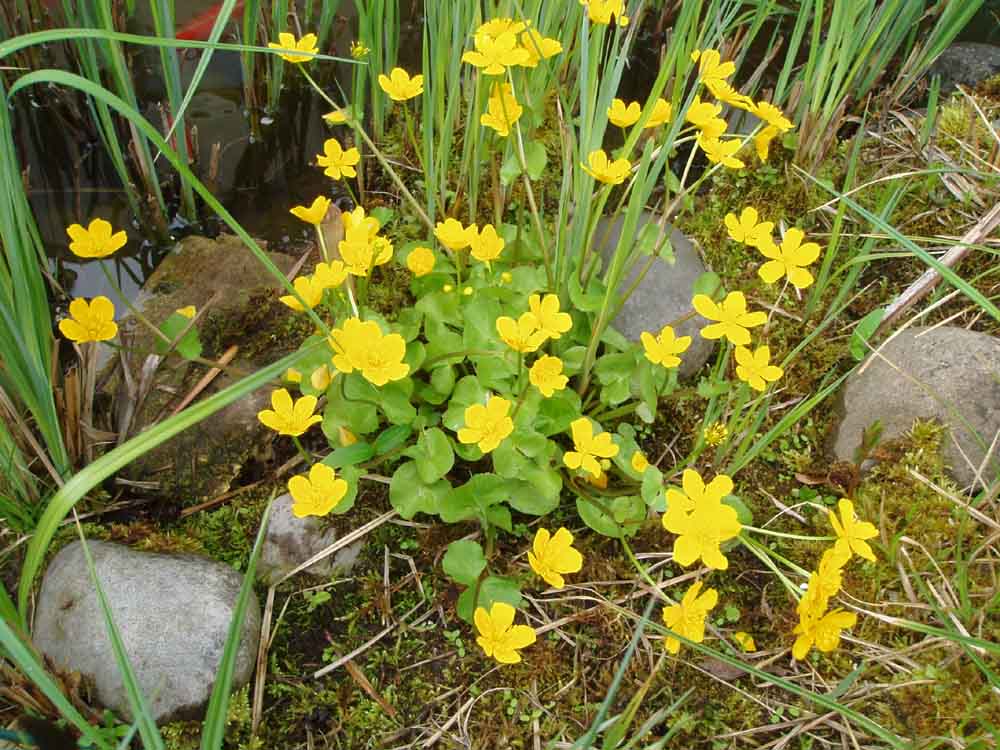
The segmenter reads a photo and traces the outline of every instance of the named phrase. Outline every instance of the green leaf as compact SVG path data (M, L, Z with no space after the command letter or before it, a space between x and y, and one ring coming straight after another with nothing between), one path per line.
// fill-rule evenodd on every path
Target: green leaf
M416 409L409 400L413 389L413 381L409 377L405 379L388 383L378 390L380 407L388 420L392 423L397 425L410 424L416 416Z
M522 172L519 159L512 148L509 154L505 158L500 171L500 177L502 185L509 186Z
M519 586L513 579L494 576L488 576L481 583L477 591L474 586L467 589L460 595L456 604L456 610L460 618L471 624L473 623L474 607L482 607L489 611L495 602L505 602L516 608L520 607L523 602Z
M463 539L450 543L442 561L443 571L454 581L465 586L472 586L478 579L481 572L485 569L487 562L481 546L478 542Z
M571 422L580 416L582 408L580 397L574 390L568 388L554 394L540 403L534 427L539 433L547 437L556 434L562 433L569 429Z
M417 513L438 514L443 501L452 491L450 483L443 479L432 483L425 483L420 479L415 462L410 461L400 465L394 473L390 481L389 496L390 502L404 520L411 520Z
M885 313L885 308L876 308L867 314L855 327L850 340L850 352L855 361L862 361L871 349L869 342L881 323Z
M486 509L486 517L489 524L501 528L509 533L512 533L512 519L510 510L504 505L494 505Z
M442 420L445 427L455 432L465 425L465 409L472 404L486 404L487 392L475 376L469 375L462 378L456 385L447 410Z
M600 502L610 511L610 516L592 502L579 496L576 503L578 512L582 520L593 530L605 536L616 538L628 537L636 533L646 518L646 507L641 498L636 495L616 498L601 498Z
M740 497L733 495L729 495L722 499L722 503L731 507L736 510L739 523L745 526L753 525L753 513Z
M394 425L382 431L374 442L373 448L376 455L382 455L398 448L404 444L409 438L413 431L412 426L405 424Z
M495 322L502 313L500 304L494 299L487 299L484 295L478 294L471 298L462 306L463 324L463 339L464 347L469 350L500 350L499 340Z
M720 276L711 270L702 274L697 278L692 287L692 296L699 294L704 294L716 300L724 298L724 287Z
M192 359L202 356L202 345L200 341L197 328L193 326L175 343L174 350L186 359ZM191 318L174 311L159 328L170 341L174 341L191 322ZM155 344L156 353L162 356L168 354L168 343L157 337Z
M482 473L474 476L467 482L451 491L440 505L439 514L444 522L453 523L476 517L485 519L487 507L507 500L510 494L509 480L492 473Z
M337 448L323 459L322 463L335 469L358 464L370 460L375 454L375 450L372 445L366 442L358 442L351 445Z
M528 515L541 516L548 514L558 507L562 485L561 475L550 468L535 466L527 470L523 480L515 479L508 479L510 493L506 502L517 511Z
M527 143L524 148L525 152L525 162L530 180L535 181L539 180L544 172L547 161L547 155L544 146L540 141L532 140Z
M653 510L662 513L666 511L665 489L663 483L662 473L654 467L649 466L643 474L641 489L641 496L646 505Z
M422 481L429 484L443 477L450 471L454 464L454 453L451 442L444 432L436 427L421 431L416 445L412 446L403 454L415 460L418 473Z

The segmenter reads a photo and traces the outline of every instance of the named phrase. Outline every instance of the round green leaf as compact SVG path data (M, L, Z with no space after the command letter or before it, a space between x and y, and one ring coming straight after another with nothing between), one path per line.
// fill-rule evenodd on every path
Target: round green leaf
M480 544L472 540L458 540L449 545L442 561L443 570L453 581L466 586L471 586L477 581L480 574L486 567L486 559Z

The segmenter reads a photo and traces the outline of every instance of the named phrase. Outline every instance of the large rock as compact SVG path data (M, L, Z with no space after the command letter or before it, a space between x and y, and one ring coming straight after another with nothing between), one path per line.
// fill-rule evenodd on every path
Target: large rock
M212 689L241 586L242 576L228 566L198 556L139 552L117 544L93 541L87 543L94 560L95 568L139 684L158 722L201 718ZM99 701L129 720L133 719L80 541L75 542L59 552L48 567L41 587L35 619L34 643L59 669L78 672L93 681ZM234 677L234 690L248 683L253 670L260 628L260 606L253 596L245 617Z
M995 75L1000 73L1000 47L980 42L959 42L949 46L931 66L927 76L939 75L941 79L941 91L947 93L953 91L957 85L971 87Z
M909 430L917 418L933 418L948 426L950 433L942 453L954 477L964 488L974 485L976 471L986 456L985 446L991 446L1000 428L1000 339L985 334L948 326L932 328L911 328L896 336L868 364L868 368L849 377L841 395L842 420L834 437L833 449L839 459L852 461L864 430L877 420L881 421L883 439L897 437ZM982 478L988 483L1000 474L1000 448L995 448ZM970 430L975 429L982 443Z
M329 523L330 519L312 516L296 518L291 511L292 497L286 493L273 502L267 530L257 570L259 578L270 584L276 581L337 541L339 534ZM364 540L359 540L305 569L307 573L321 577L348 574L359 557Z
M672 324L678 336L685 335L693 337L691 346L683 356L678 375L683 378L693 375L710 357L714 343L701 337L698 332L710 322L696 314L680 323L675 322L692 313L693 285L706 269L693 243L679 231L667 224L674 255L674 263L657 258L612 323L613 327L630 340L638 341L643 330L657 334L664 325ZM613 223L607 217L599 220L594 237L595 244L607 264L619 244L624 218L619 216ZM641 258L626 277L619 288L622 293L630 287L646 263L646 258ZM658 217L645 211L640 217L638 234L644 224L658 221Z

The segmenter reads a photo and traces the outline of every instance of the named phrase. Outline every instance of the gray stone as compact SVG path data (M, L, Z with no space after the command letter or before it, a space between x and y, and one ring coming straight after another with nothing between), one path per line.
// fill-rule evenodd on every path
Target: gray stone
M87 543L101 584L139 684L158 722L201 718L212 689L241 586L243 576L226 565L199 556L142 552L115 544L93 541ZM133 718L80 542L74 542L59 552L51 562L44 577L36 611L34 645L60 669L77 672L93 681L98 701L128 720ZM260 628L260 607L254 595L246 613L234 676L234 690L248 683L253 670Z
M917 418L934 418L949 428L950 435L943 448L943 455L955 480L965 488L974 485L976 472L986 456L985 446L991 446L1000 428L1000 339L981 333L950 326L932 328L911 328L901 333L884 346L865 370L857 372L848 379L840 397L840 407L843 418L834 436L833 451L840 460L852 460L864 430L877 420L881 421L883 439L898 437L910 429ZM1000 473L1000 448L995 447L982 479L988 484ZM978 442L970 426L983 442Z
M612 325L629 340L638 341L643 330L657 335L664 325L671 324L678 336L686 335L692 337L691 347L683 354L679 374L681 378L689 377L699 370L711 355L715 343L701 337L698 332L710 322L696 314L680 323L675 322L694 312L691 303L694 282L707 271L692 241L668 224L674 255L674 263L656 259L640 283L627 300ZM599 220L594 237L595 246L607 263L618 246L624 219L620 217L612 223L606 217ZM626 276L619 288L622 293L630 287L648 260L643 256ZM645 211L640 218L638 234L644 224L658 221L658 217Z
M292 512L292 497L286 493L273 502L267 531L258 565L258 577L271 585L310 558L336 542L339 536L336 530L329 525L329 519L312 516L297 519ZM363 539L342 548L332 555L306 568L305 572L320 577L348 574L356 562L363 546Z
M980 42L959 42L951 45L939 56L929 69L928 78L938 74L941 78L941 92L946 93L955 90L956 86L971 87L1000 73L1000 47Z

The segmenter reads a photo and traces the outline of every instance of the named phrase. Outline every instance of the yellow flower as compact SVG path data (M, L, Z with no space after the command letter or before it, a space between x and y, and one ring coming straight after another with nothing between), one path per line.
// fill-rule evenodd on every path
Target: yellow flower
M514 428L513 420L509 415L511 402L499 396L492 396L485 405L473 404L467 407L464 414L465 426L459 429L457 434L460 442L464 444L477 444L483 453L488 453L498 447L503 440L511 434Z
M434 268L436 259L433 251L429 248L423 246L415 248L408 254L406 261L407 268L417 277L421 277L432 272Z
M463 296L470 296L474 293L474 289L470 286L467 286L463 288L462 292Z
M718 475L706 485L698 471L686 468L682 474L682 491L669 487L666 492L666 497L668 513L672 511L687 513L691 512L700 503L708 504L721 501L725 496L732 493L733 485L731 478L723 474ZM663 524L666 529L666 519L664 515Z
M334 179L340 179L344 177L356 177L356 171L353 167L359 163L360 157L358 150L354 147L344 150L336 139L332 138L325 141L324 146L324 153L317 157L318 166L325 167L324 174Z
M600 489L607 489L608 485L608 474L602 469L599 475L595 477L588 473L585 476L587 483Z
M361 41L355 41L351 43L350 52L352 58L358 60L366 56L371 51Z
M100 258L108 256L125 245L127 241L127 234L122 230L112 234L112 224L100 218L91 221L87 229L78 224L71 224L66 231L72 241L69 244L69 248L76 256L84 258Z
M832 511L828 511L829 520L838 538L834 546L837 555L846 560L850 558L852 552L869 561L875 561L875 555L871 548L865 540L873 538L878 536L878 531L872 523L859 520L855 513L853 503L847 499L841 499L838 503L840 518Z
M477 641L488 657L492 657L501 664L513 664L521 661L521 656L517 651L535 643L537 633L528 625L513 625L516 610L511 605L504 602L494 602L489 612L484 607L478 607L474 614L474 621L479 634Z
M528 52L528 59L521 64L525 67L532 68L536 67L539 61L543 59L548 59L563 51L561 43L556 39L544 37L537 31L532 28L520 34L520 45Z
M335 288L342 284L347 277L348 273L346 268L343 262L339 260L334 260L327 263L320 262L316 264L313 275L313 282L324 289Z
M312 55L318 53L317 36L311 33L304 36L298 41L292 33L283 32L279 34L279 43L272 42L268 44L269 49L292 50L309 54L298 54L280 53L279 56L285 61L296 64L312 60Z
M733 639L745 653L752 653L757 651L757 649L753 638L750 634L743 631L739 631L733 634Z
M326 365L322 365L313 371L310 377L310 384L318 391L325 391L329 386L332 380L332 375L329 369Z
M612 458L618 454L620 448L613 443L611 433L602 432L595 436L593 432L593 423L586 417L581 417L570 423L575 450L566 452L563 459L566 466L573 470L582 469L588 472L595 478L600 476L602 470L597 458Z
M324 196L318 196L308 208L303 206L296 206L290 209L290 213L304 222L315 225L321 224L330 206L332 201Z
M406 101L423 93L423 75L418 74L411 77L403 68L397 67L391 71L389 77L381 73L378 78L379 86L395 101Z
M722 109L722 105L710 102L702 102L697 94L685 114L685 120L701 130L708 130L714 133L714 121L719 119ZM725 129L725 122L723 119L723 133Z
M371 237L366 226L353 226L345 231L345 238L338 243L339 252L347 267L347 271L352 275L366 277L375 266L385 264L393 257L393 244L383 237Z
M704 438L707 445L712 446L719 446L728 436L728 428L720 422L715 422L704 428Z
M766 323L767 315L762 312L747 312L746 299L742 292L735 291L729 293L721 304L716 304L709 296L702 294L696 295L692 300L693 306L698 313L709 320L717 321L701 329L701 334L704 338L712 340L724 337L737 346L747 346L750 342L750 335L748 329Z
M670 121L672 114L672 108L671 104L662 98L658 98L655 103L649 118L643 128L648 129L657 127Z
M769 125L753 137L753 142L757 155L761 161L768 161L770 144L774 138L780 134L780 130L774 126Z
M736 374L739 379L747 383L756 391L763 392L767 387L767 383L776 381L782 377L783 371L781 367L769 364L770 351L768 346L759 346L755 352L741 345L735 349L736 369Z
M505 33L519 34L526 28L527 24L521 21L516 21L510 17L498 17L483 23L475 30L475 35L484 34L492 38L496 38Z
M312 396L304 396L293 402L291 395L284 387L273 391L271 397L272 410L261 410L257 415L260 422L269 428L283 435L299 436L305 433L311 425L322 421L322 416L313 414L318 400Z
M639 473L643 473L649 466L648 458L640 451L638 450L633 453L630 463L633 470Z
M789 131L793 128L793 123L785 117L782 111L774 105L765 101L755 103L757 104L750 111L769 125L775 127L782 133Z
M322 463L316 463L311 467L308 477L300 475L293 476L288 482L288 489L293 499L292 512L295 517L302 518L309 516L325 516L337 506L347 493L348 486L345 480L337 477L334 469Z
M286 380L294 384L301 383L302 379L302 373L298 370L294 368L288 368L284 376Z
M197 313L195 305L189 305L181 308L178 308L175 312L189 319L193 319Z
M311 276L299 276L293 282L293 286L295 290L304 301L306 306L311 309L321 302L325 287L317 282L315 278ZM284 295L279 297L279 301L295 311L302 311L305 309L300 301L295 297L291 295Z
M556 356L543 355L533 364L529 371L529 380L546 398L551 397L555 391L564 390L569 380L563 373L563 361Z
M641 106L639 102L633 101L626 106L625 102L621 99L615 98L607 111L608 118L614 124L620 127L625 128L632 126L638 121L641 115Z
M553 536L546 528L539 528L533 540L532 551L528 551L528 560L532 570L554 588L561 589L565 584L563 574L579 572L582 567L583 558L580 552L572 547L573 536L568 529L561 527Z
M814 644L821 652L831 652L840 644L841 630L855 626L857 619L856 614L839 609L823 614L810 609L800 612L800 621L793 631L797 636L792 649L793 658L802 661Z
M718 595L716 589L708 588L701 594L702 581L697 581L688 588L679 604L672 605L664 608L662 615L664 623L668 629L681 636L696 643L701 643L704 639L705 621L709 613L718 603ZM679 639L667 636L664 642L668 651L674 654L678 653L681 645Z
M708 138L704 133L697 138L698 145L704 152L710 163L721 164L726 167L734 169L740 169L745 167L745 163L735 157L742 145L739 139L733 139L726 141L722 141L716 138Z
M448 249L454 251L462 250L471 244L473 236L478 233L475 224L465 227L457 219L449 218L442 222L438 222L435 227L434 236Z
M731 61L721 62L721 55L719 51L714 49L707 49L699 53L699 78L704 83L725 81L725 79L733 75L736 69L735 63Z
M714 79L705 82L708 89L718 100L737 108L749 111L755 106L752 98L740 93L727 82L724 80Z
M543 297L537 294L532 294L529 298L529 309L539 330L548 338L558 339L572 328L572 318L568 313L560 312L560 305L558 296L554 294L547 294Z
M624 0L580 0L580 4L586 6L588 10L589 19L593 23L604 25L609 25L613 16L615 16L619 25L623 27L627 25L629 21L628 17L624 15L625 8L625 4Z
M503 75L508 66L524 65L530 58L528 51L518 46L518 38L512 31L507 31L494 36L487 34L476 34L474 38L475 51L466 51L462 57L462 61L467 62L480 69L483 74L492 76Z
M360 206L356 206L352 211L343 213L342 217L345 233L362 228L363 228L367 235L369 240L374 240L381 226L379 221L374 216L366 216L364 208Z
M512 273L505 271L501 273L501 279L502 283L506 283L508 284L512 282L513 278Z
M758 223L759 214L754 207L745 207L738 218L732 213L728 213L724 220L730 238L738 242L744 243L752 247L758 247L772 241L771 236L775 223L767 221Z
M601 148L590 153L588 157L589 166L581 164L585 172L595 179L607 184L621 184L627 177L631 168L631 164L627 159L621 158L611 162L606 154Z
M809 588L816 587L816 597L825 604L840 591L842 584L842 568L849 558L838 553L836 547L830 547L822 554L817 571L810 576Z
M331 125L339 125L347 122L348 118L345 110L337 109L323 115L323 119Z
M403 362L406 346L404 338L396 333L384 335L376 322L351 318L345 321L343 328L332 328L330 342L334 351L333 364L342 373L349 374L356 369L373 385L381 386L389 382L404 378L409 372L409 365Z
M691 336L676 337L673 328L669 325L663 327L658 335L654 337L650 332L641 332L641 341L645 350L645 357L654 364L658 364L666 368L678 367L681 363L679 355L687 350L691 343Z
M773 283L785 276L792 285L799 289L805 289L813 283L814 279L811 273L803 267L816 261L820 252L819 244L812 242L802 244L805 234L801 229L794 228L787 230L780 247L772 242L761 244L758 248L763 256L770 259L759 268L758 275L767 283Z
M480 116L480 123L495 130L501 137L509 136L510 128L522 115L523 109L514 96L510 84L504 83L500 84L494 83L491 88L491 95L487 104L487 111Z
M507 315L497 318L495 325L501 340L513 350L524 353L536 351L546 340L546 334L539 330L536 319L530 312L525 312L516 321Z
M476 259L490 266L491 262L499 257L505 246L505 240L499 236L492 224L487 224L476 234L474 224L470 229L470 254Z
M701 559L707 567L720 570L728 569L728 561L719 548L722 543L738 535L742 527L735 509L723 503L721 498L731 493L733 485L729 476L719 474L707 486L695 470L685 470L683 477L684 493L668 489L667 498L667 510L662 519L663 528L679 536L674 542L673 557L678 564L686 567Z
M113 303L106 296L96 296L89 302L83 298L77 298L72 300L69 306L69 317L59 321L59 330L67 339L80 343L102 341L114 338L119 328L114 321L115 312Z

